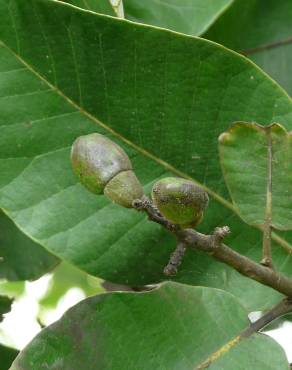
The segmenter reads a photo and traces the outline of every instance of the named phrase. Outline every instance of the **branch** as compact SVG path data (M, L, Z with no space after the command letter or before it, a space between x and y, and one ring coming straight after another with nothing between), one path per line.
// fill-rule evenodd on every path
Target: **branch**
M255 262L247 257L243 256L226 245L222 243L223 239L229 232L229 227L216 228L213 234L207 235L198 232L192 229L183 229L179 226L171 223L162 216L147 197L142 198L144 199L133 201L133 207L139 211L143 211L147 213L150 220L160 224L175 235L179 243L183 243L187 249L187 247L191 248L195 250L199 250L207 253L217 260L231 266L241 274L274 289L288 297L292 297L292 280L272 269ZM171 257L170 262L173 266L173 257ZM178 259L180 265L181 259Z
M164 274L168 276L176 275L178 266L181 264L181 263L187 247L187 244L183 242L179 242L176 248L176 249L171 256L167 266L166 266L164 270Z
M257 332L262 329L270 323L276 319L292 311L292 301L289 297L282 300L270 310L265 313L261 318L250 324L250 326L242 332L240 336L243 338L250 337L253 333Z
M248 337L262 329L274 320L292 311L292 301L290 298L286 298L281 300L277 305L267 312L259 319L251 324L237 336L234 338L224 346L214 353L206 360L197 367L196 370L201 370L209 368L211 364L219 358L223 353L239 343L243 339Z
M240 53L246 56L260 52L266 50L273 49L273 48L285 45L291 44L292 42L292 37L291 37L284 40L277 41L272 43L263 45L258 47L253 48L242 51Z

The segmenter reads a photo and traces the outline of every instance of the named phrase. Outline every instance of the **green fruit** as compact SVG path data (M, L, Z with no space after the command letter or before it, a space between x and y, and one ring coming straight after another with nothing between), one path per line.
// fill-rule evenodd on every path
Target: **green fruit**
M137 199L140 199L143 195L143 190L139 181L133 171L129 170L130 171L123 171L118 174L109 181L104 190L104 194L108 197L114 202L119 204L125 207L130 208L132 207L132 202Z
M73 169L82 184L90 191L96 194L104 194L116 203L128 208L132 207L133 200L143 197L143 190L139 181L132 170L132 165L130 160L122 148L101 134L94 133L84 136L78 137L72 145L71 156L71 160Z
M154 204L165 218L175 224L178 224L185 228L195 227L202 219L204 211L208 204L208 195L202 188L193 182L182 178L169 177L158 181L154 185L152 191L152 198Z

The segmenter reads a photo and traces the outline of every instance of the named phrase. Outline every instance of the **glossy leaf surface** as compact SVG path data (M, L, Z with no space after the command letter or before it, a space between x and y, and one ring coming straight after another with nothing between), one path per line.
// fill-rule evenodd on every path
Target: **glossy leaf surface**
M124 148L133 161L133 167L148 194L154 181L165 175L185 175L205 184L212 197L200 230L210 233L216 226L228 224L233 232L227 241L232 247L255 259L259 258L257 244L261 239L260 232L243 224L234 212L222 177L217 150L217 137L236 120L256 121L266 124L276 121L292 129L292 103L286 93L249 61L224 48L207 41L84 11L56 1L33 0L28 3L20 0L6 1L0 0L1 73L1 163L0 203L19 227L53 253L90 273L118 283L140 285L164 280L163 270L176 241L157 225L148 222L142 214L120 208L107 200L89 193L79 184L71 169L69 155L72 142L80 135L96 132L106 134ZM188 253L176 279L190 284L199 284L223 287L239 296L246 305L258 308L273 303L279 294L239 276L236 272L200 254ZM291 260L278 245L274 259L279 270L291 274ZM253 300L249 297L249 286L253 286ZM292 239L288 233L286 242Z

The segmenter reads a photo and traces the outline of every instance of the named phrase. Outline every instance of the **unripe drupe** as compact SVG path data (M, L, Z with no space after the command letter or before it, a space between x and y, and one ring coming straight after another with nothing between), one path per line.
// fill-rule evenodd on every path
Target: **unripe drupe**
M78 137L72 145L71 156L72 166L81 183L90 191L96 194L104 194L113 201L124 207L131 208L133 200L143 197L143 190L139 181L133 171L131 161L123 149L118 145L103 135L97 133L93 133L88 135Z
M208 204L208 196L205 190L192 181L183 178L167 177L156 182L153 187L152 192L152 196L153 202L163 216L173 223L181 225L184 228L188 228L195 227L201 220L203 216L203 213Z

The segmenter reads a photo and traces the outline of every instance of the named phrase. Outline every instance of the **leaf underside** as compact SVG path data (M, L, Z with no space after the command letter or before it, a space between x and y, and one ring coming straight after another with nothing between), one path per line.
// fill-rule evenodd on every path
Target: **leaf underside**
M165 2L154 0L141 1L139 0L123 0L122 5L125 18L135 22L142 23L165 28L191 35L198 36L205 32L216 19L232 4L233 0L218 0L215 2L212 0L169 0ZM110 0L66 0L66 2L81 8L99 13L116 16L115 12L112 5L110 5Z
M117 292L89 298L70 309L59 321L43 330L21 353L12 365L11 370L52 369L72 370L79 369L111 369L146 370L150 369L189 370L199 369L206 361L210 361L209 369L240 370L275 370L288 370L288 363L284 353L280 346L270 338L261 334L255 334L248 339L238 340L238 335L248 324L247 313L234 297L228 293L213 288L191 287L172 283L168 283L153 291L141 293L125 293Z
M93 11L97 13L106 14L112 16L116 16L116 14L111 4L110 0L62 0L63 2L72 4L73 5L88 10Z
M281 125L275 124L265 127L252 123L237 122L219 138L219 149L221 162L225 180L229 189L232 200L238 210L239 215L249 224L264 226L266 219L266 214L269 214L269 226L277 229L288 230L292 228L292 135L285 130Z
M149 0L145 1L135 0L123 0L125 16L124 17L133 21L170 29L175 31L197 36L200 35L207 30L210 25L232 4L233 0L217 0L216 2L212 0L171 0L165 1Z

